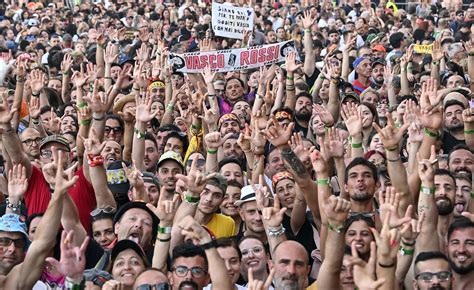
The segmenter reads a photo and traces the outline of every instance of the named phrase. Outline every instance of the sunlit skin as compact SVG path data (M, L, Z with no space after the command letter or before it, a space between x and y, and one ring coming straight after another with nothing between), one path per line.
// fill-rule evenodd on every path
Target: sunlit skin
M415 269L415 275L426 272L436 273L446 271L450 271L449 263L442 259L431 259L426 261L422 261L416 264ZM439 281L438 277L433 277L432 281L430 282L419 281L416 279L413 280L413 285L414 289L422 290L441 289L451 290L452 282L452 278L447 281Z
M0 247L0 274L7 275L13 267L21 263L25 256L25 249L16 247L14 242L10 246L6 247ZM24 239L24 237L21 233L17 232L0 232L0 238L6 237L12 239Z
M217 250L221 258L224 260L227 271L228 274L231 279L232 283L234 284L236 283L240 276L240 271L241 263L237 250L233 247L218 247Z
M168 277L173 290L178 290L180 285L184 281L192 281L196 283L200 290L210 282L210 277L208 273L199 278L195 278L189 270L184 277L180 277L173 271L168 272ZM180 266L184 266L188 268L199 267L207 271L206 262L203 257L199 256L195 256L193 257L179 257L174 261L173 268L179 267Z
M242 185L244 184L243 173L241 168L239 164L233 163L228 163L221 167L220 173L227 179L227 181L233 180L236 181L240 184Z
M136 252L131 249L127 249L119 253L113 264L112 271L111 273L114 279L123 283L127 286L132 286L138 274L144 270L145 268L144 262L140 256Z
M139 244L143 249L147 249L151 245L152 235L152 230L153 222L152 218L148 212L142 209L138 208L133 208L126 211L118 222L115 224L114 229L116 235L119 240L129 239Z
M113 223L112 219L102 219L92 222L92 235L94 239L100 246L104 248L110 245L116 238L116 236L114 232Z
M350 199L358 201L367 201L373 198L374 193L377 185L372 172L367 166L361 165L353 166L348 173L348 180L346 185L345 183L345 190L349 193Z
M361 220L352 223L347 230L345 236L345 241L347 246L350 246L355 241L356 248L359 253L364 256L368 255L370 251L370 242L374 240L370 228L365 221Z
M175 161L171 160L166 160L160 164L157 175L159 179L162 186L164 186L167 192L174 192L176 185L177 180L176 175L177 174L182 174L182 169L180 165Z
M448 258L454 271L459 274L465 274L474 271L474 230L473 226L468 228L463 228L457 229L453 231L448 242L447 250L448 254Z
M243 253L241 263L240 272L243 277L247 277L249 268L252 268L254 277L264 276L268 275L267 266L269 258L264 249L262 242L256 239L252 238L248 238L241 242L239 246L241 253ZM244 255L246 251L248 254Z
M220 208L222 213L233 218L234 220L237 216L239 220L240 219L239 212L239 208L234 203L240 199L241 189L238 187L232 186L228 186L222 202Z
M468 207L470 198L470 194L472 190L472 183L465 179L457 178L456 179L456 189L455 202L454 215L460 217L461 213L468 210Z
M239 213L243 222L244 222L247 230L248 231L252 234L259 234L264 232L264 229L261 215L259 214L257 206L256 201L249 201L251 202L246 202L242 204L239 210Z

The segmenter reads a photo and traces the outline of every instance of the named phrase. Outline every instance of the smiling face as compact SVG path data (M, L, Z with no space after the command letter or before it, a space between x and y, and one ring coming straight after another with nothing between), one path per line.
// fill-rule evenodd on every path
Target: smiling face
M295 200L296 192L295 183L293 180L289 179L283 179L276 184L275 188L275 192L278 196L282 207L287 207L288 209L292 209Z
M143 249L147 249L150 244L152 236L152 230L153 222L152 218L148 212L142 209L138 208L131 208L124 213L119 222L115 223L115 232L119 240L129 239L133 241L140 245Z
M256 239L252 238L248 238L240 243L239 248L242 254L242 260L240 270L241 275L247 278L249 268L252 268L254 275L260 275L263 273L267 272L268 257L263 246L262 242Z
M158 170L158 177L160 181L160 184L165 187L166 191L170 192L175 190L177 178L176 179L176 174L182 174L182 169L176 161L171 160L167 160L160 164L160 166Z
M347 246L351 246L351 244L355 241L357 250L361 255L365 255L369 253L370 249L370 242L374 240L369 227L366 222L362 220L359 220L352 223L347 230L345 236L345 242Z
M93 237L96 242L99 243L100 246L104 248L108 246L115 240L116 236L114 232L113 223L112 219L102 219L92 222L92 227Z
M117 160L121 159L122 148L121 147L117 142L113 141L107 141L105 146L101 153L101 156L105 159L105 163L106 167L111 163Z
M449 156L449 171L452 173L464 173L471 174L474 168L474 158L473 154L469 151L465 149L457 149L459 150L452 151L450 155Z
M458 217L460 217L462 212L467 211L468 209L469 202L470 198L470 194L472 190L472 183L466 178L456 178L456 189L455 202L454 215Z
M455 229L452 233L448 242L447 251L448 249L448 257L451 266L454 271L455 272L462 275L465 275L474 271L474 227L469 227L467 228L461 228Z
M217 250L221 258L224 260L227 271L232 283L235 284L239 278L240 277L240 273L241 261L239 257L239 255L237 251L234 247L218 247Z
M229 185L226 190L223 200L220 207L222 213L233 218L237 217L241 218L239 216L239 208L234 203L240 199L241 191L242 190L238 187Z
M261 215L259 214L257 206L256 201L250 201L243 204L242 204L239 210L239 213L243 222L244 222L246 227L248 231L255 233L263 233L265 229L264 228Z
M132 286L138 274L142 272L145 268L144 262L140 256L136 252L131 249L127 249L119 253L113 264L112 271L112 275L114 279L125 284L127 286Z

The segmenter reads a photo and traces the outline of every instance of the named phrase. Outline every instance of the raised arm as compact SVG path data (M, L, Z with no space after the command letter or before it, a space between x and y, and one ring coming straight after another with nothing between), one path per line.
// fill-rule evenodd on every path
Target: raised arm
M303 65L301 64L297 64L296 61L296 52L289 52L286 57L285 62L285 67L287 72L286 85L286 94L285 107L292 109L290 110L294 110L296 103L295 91L294 78L294 72L299 69Z
M317 17L313 17L310 10L304 10L303 13L302 22L304 30L303 46L305 55L304 67L303 68L305 75L310 76L314 74L315 69L316 57L315 52L313 48L313 43L311 29Z

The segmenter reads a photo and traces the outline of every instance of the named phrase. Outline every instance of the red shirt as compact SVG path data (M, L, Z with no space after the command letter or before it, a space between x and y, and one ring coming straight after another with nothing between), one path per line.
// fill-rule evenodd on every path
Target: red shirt
M78 209L80 221L89 234L91 231L90 225L91 221L90 213L96 206L95 194L92 185L87 180L84 175L82 166L75 174L75 176L80 176L74 187L70 188L68 192ZM33 214L45 212L51 199L51 195L49 186L40 170L34 166L32 166L32 171L27 190L24 197L26 207L27 207L29 217Z
M352 84L355 92L359 95L366 89L370 86L370 80L368 86L363 85L357 78Z

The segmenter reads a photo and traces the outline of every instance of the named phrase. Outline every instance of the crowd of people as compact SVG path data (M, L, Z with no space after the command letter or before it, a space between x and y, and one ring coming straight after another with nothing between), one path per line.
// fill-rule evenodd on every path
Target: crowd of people
M474 166L474 83L474 3L463 7L460 1L423 1L398 8L393 2L360 0L318 1L232 1L226 5L254 8L254 27L239 39L214 35L211 1L98 1L0 2L0 173L0 289L215 290L455 289L474 290L474 194L471 183ZM168 61L170 54L201 53L279 43L292 40L296 49L287 52L282 62L241 70L217 71L205 66L200 73L182 73Z

